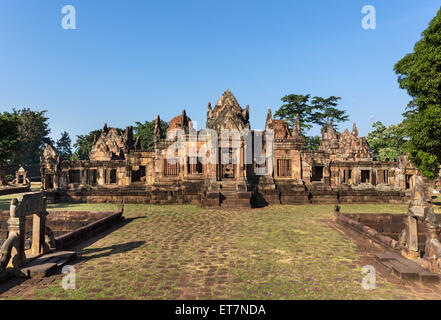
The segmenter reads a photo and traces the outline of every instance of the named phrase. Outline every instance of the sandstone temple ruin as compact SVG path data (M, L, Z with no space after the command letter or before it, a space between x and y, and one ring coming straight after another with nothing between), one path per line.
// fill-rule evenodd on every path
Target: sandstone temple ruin
M194 154L177 152L171 155L167 151L177 138L164 138L165 133L161 131L159 115L156 119L154 151L141 150L139 139L134 140L131 126L122 133L105 125L99 137L95 140L87 161L61 161L51 146L47 147L41 160L42 187L48 200L53 202L62 201L169 204L178 203L192 203L207 207L241 208L280 204L371 202L400 202L407 201L418 171L402 156L395 162L374 161L365 137L359 137L356 124L351 133L347 130L338 135L331 124L323 129L321 144L318 151L303 150L299 120L292 129L284 120L273 119L269 109L264 132L252 131L249 120L250 106L242 108L228 89L212 108L209 102L207 109L206 128L217 133L218 143L208 148L202 141L196 141L197 150L215 155L217 163L204 163ZM192 142L190 136L195 131L185 111L171 120L167 133L179 128L187 138L182 148L188 148ZM260 153L254 152L251 160L246 162L245 140L265 139L265 134L271 131L274 137L270 153L265 146ZM227 147L220 148L223 130L249 130L249 136L231 136Z

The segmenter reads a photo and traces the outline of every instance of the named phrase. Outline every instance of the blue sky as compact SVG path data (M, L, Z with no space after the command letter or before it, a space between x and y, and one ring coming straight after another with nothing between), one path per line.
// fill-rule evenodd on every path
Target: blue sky
M167 121L184 109L200 128L205 126L206 107L209 100L214 105L225 89L231 89L242 106L250 104L250 118L252 129L263 129L267 108L278 109L282 95L293 93L327 97L333 95L342 97L341 106L350 114L350 120L340 128L352 128L352 121L357 122L360 134L365 135L370 131L372 120L381 120L387 125L399 122L409 99L405 91L399 89L392 66L410 51L441 5L437 0L391 0L287 1L229 0L217 1L203 0L171 1L73 0L63 1L1 0L0 8L0 112L22 107L48 110L53 139L57 139L65 129L74 137L102 127L105 121L110 126L120 127L153 119L158 112ZM68 4L75 6L77 30L64 30L61 26L61 8ZM363 5L374 5L377 13L377 30L364 30L361 26Z

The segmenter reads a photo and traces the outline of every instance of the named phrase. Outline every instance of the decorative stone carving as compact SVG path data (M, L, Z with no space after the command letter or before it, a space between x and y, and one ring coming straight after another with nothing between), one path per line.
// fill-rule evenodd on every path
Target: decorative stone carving
M26 261L26 257L24 247L25 236L26 232L25 228L26 216L33 215L33 227L31 252L34 254L40 254L48 252L49 248L45 240L46 232L50 238L50 229L45 226L45 222L47 214L45 200L40 192L24 193L18 197L11 200L10 211L10 217L8 221L8 238L4 243L0 250L0 270L4 270L11 260L11 265L15 268L22 266Z
M16 176L16 177L14 181L13 180L13 184L20 184L25 185L30 184L29 180L27 180L27 174L26 170L22 167L20 167L18 171L17 169Z
M43 153L44 160L45 159L57 159L58 157L57 153L55 151L51 145L47 145Z
M175 117L170 121L169 126L167 129L167 133L168 132L174 129L179 129L183 130L187 133L192 129L191 124L191 120L187 115L185 110L184 108L181 115Z
M406 220L406 226L400 236L400 244L403 249L402 254L413 259L419 258L421 254L418 243L418 224L419 222L424 224L426 229L428 239L430 239L429 244L434 242L433 231L438 228L435 214L431 204L431 200L428 189L421 176L417 176L410 203L409 204Z
M162 135L162 131L160 123L160 117L158 114L155 119L155 124L154 131L155 141L159 141L160 140Z
M245 109L241 108L233 94L228 90L226 90L216 104L213 110L210 113L211 105L208 110L207 115L207 128L215 130L219 133L224 129L231 130L238 130L239 132L245 129L250 130L249 115L249 106Z
M347 129L340 135L336 133L331 122L328 126L322 129L322 140L318 151L330 153L330 154L334 155L334 159L341 160L350 160L354 161L363 160L371 160L372 157L366 138L358 136L358 130L354 122L352 133Z
M100 136L93 145L89 155L90 160L99 161L121 160L125 159L125 155L133 148L133 127L130 126L125 129L124 133L120 133L114 128L108 128L106 123L103 128Z

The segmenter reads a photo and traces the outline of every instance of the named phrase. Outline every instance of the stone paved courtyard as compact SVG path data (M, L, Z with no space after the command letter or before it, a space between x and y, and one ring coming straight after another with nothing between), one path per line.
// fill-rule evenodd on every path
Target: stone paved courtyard
M81 256L73 263L77 273L77 290L62 290L60 274L43 279L15 280L0 286L0 298L7 299L410 299L441 298L441 289L436 287L430 288L406 284L387 274L369 255L373 248L364 245L362 241L350 241L351 236L333 224L332 205L288 206L277 206L245 211L222 211L206 210L191 206L126 205L125 210L126 221L120 226L78 247ZM345 212L405 212L407 205L346 205L341 209ZM362 277L361 267L369 263L378 268L377 287L374 291L363 290L361 286ZM71 205L53 205L52 209L67 207L71 210L105 210L114 209L115 205Z

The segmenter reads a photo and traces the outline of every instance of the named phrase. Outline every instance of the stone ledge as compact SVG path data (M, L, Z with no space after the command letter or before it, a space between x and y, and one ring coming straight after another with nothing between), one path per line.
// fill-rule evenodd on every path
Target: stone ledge
M440 276L437 274L429 271L425 269L415 262L407 259L398 254L392 253L390 254L375 254L374 256L376 260L390 270L390 272L397 276L401 279L407 281L419 281L426 284L436 284L440 282Z
M25 185L27 186L22 186L16 187L18 186L10 187L4 187L0 188L0 196L11 194L20 193L30 192L30 185Z
M336 222L342 225L350 228L356 231L377 243L384 247L389 248L394 250L398 250L398 242L395 240L387 236L384 236L374 229L364 225L349 217L341 213L335 213Z
M76 252L70 251L59 251L43 255L34 259L19 270L23 275L29 278L37 277L45 277L50 275L56 272L76 257Z
M56 246L57 249L67 248L74 245L86 240L115 225L123 220L123 210L121 210L88 225L71 232L55 238Z

